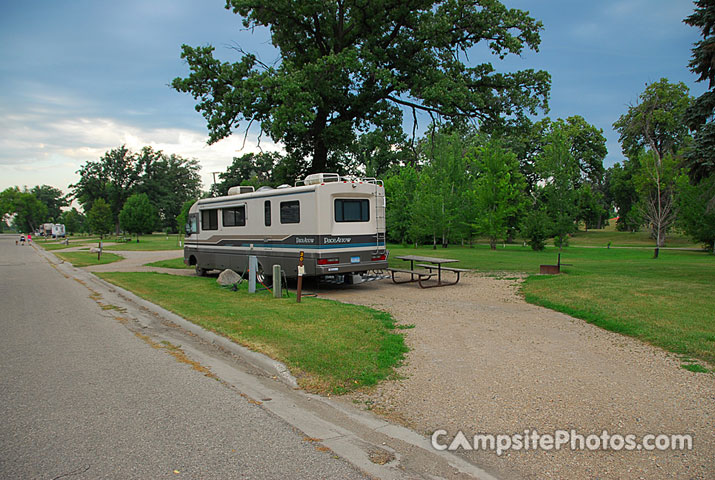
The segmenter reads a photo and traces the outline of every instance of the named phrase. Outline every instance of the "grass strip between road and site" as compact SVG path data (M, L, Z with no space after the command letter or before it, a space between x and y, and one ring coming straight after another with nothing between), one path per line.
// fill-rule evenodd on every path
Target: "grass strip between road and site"
M58 251L53 254L65 261L72 263L76 267L82 267L112 263L123 259L120 255L108 253L102 253L101 257L98 261L96 253L84 252L60 252Z
M164 268L179 269L193 269L194 267L187 266L184 262L184 257L166 260L162 260L146 264L144 266Z
M654 260L652 248L601 248L567 247L561 253L562 275L537 275L540 264L556 264L558 249L550 248L542 252L534 252L529 247L509 246L492 251L487 246L436 248L389 246L391 266L404 267L407 263L394 257L407 254L459 259L460 267L472 269L490 275L530 274L520 288L527 302L543 306L584 320L608 330L634 337L684 357L683 362L692 357L709 363L709 371L715 366L715 298L712 291L715 284L715 256L703 251L661 250L658 258Z
M394 319L387 313L364 307L322 299L306 297L298 304L295 297L276 299L267 291L248 294L246 282L241 284L236 292L218 285L215 278L177 276L159 273L114 272L97 274L104 279L132 292L207 329L286 364L304 389L318 393L343 393L360 387L373 385L390 376L402 361L407 350L403 336L395 331Z

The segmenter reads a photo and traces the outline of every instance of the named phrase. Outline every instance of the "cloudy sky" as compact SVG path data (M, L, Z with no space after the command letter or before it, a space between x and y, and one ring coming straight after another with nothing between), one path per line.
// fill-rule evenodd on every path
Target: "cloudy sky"
M0 190L13 186L50 184L67 192L81 165L102 156L106 151L124 144L135 151L146 145L200 161L204 186L211 184L211 172L224 171L233 157L256 149L256 137L250 135L242 151L243 135L238 134L209 147L203 117L194 110L194 100L167 87L173 78L186 75L189 70L180 58L180 45L214 45L220 59L230 61L239 58L231 45L257 52L264 61L274 60L266 32L244 32L238 17L223 8L223 0L40 0L32 2L0 2ZM691 0L603 0L599 2L566 0L504 0L505 5L526 10L544 23L540 52L507 59L499 69L539 68L551 72L552 86L549 116L555 119L577 114L603 130L608 140L607 167L623 159L612 125L649 83L663 78L685 82L697 96L705 89L687 69L692 44L698 40L698 30L681 23L694 10ZM279 148L264 138L260 145L267 150ZM499 60L471 57L474 62Z

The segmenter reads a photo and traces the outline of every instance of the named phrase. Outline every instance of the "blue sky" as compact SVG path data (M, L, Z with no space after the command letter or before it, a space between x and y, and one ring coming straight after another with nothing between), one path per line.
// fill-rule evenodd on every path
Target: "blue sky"
M40 0L33 2L0 2L0 190L13 186L49 184L66 191L78 178L75 172L87 161L99 159L106 151L124 144L136 151L146 145L200 161L204 186L210 184L211 172L224 171L233 157L256 149L255 135L250 135L242 151L243 136L239 133L210 147L206 145L207 134L203 117L194 110L194 100L167 87L173 78L186 75L189 69L180 58L180 45L214 45L221 60L237 60L238 54L229 46L236 43L270 61L273 57L266 32L245 32L237 16L223 8L223 0L68 0L62 1ZM690 0L606 0L595 2L556 0L503 0L507 6L526 10L545 24L539 53L527 51L496 66L504 71L527 68L545 69L553 75L549 116L555 119L577 114L603 130L608 140L607 167L623 159L612 125L649 83L666 76L671 82L684 81L697 96L705 89L687 69L692 44L698 40L698 30L681 23L694 10ZM267 150L280 148L264 138L260 145ZM500 61L472 55L473 62Z

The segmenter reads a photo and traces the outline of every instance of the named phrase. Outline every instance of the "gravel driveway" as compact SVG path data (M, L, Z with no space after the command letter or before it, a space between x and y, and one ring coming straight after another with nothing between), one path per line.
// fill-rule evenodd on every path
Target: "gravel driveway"
M427 435L439 429L448 430L447 442L461 429L469 439L476 433L517 435L527 429L546 433L573 429L585 437L607 430L611 434L635 434L639 440L646 434L692 434L695 447L690 451L600 451L550 450L508 451L499 456L492 452L462 450L462 454L500 476L528 478L715 478L715 375L686 372L675 357L659 349L556 312L526 303L518 294L519 279L503 279L469 274L456 286L424 290L415 284L395 285L388 280L321 292L321 296L345 302L367 305L390 312L399 323L416 325L404 331L411 350L405 365L398 370L400 379L384 382L371 391L353 394L344 400L361 404Z

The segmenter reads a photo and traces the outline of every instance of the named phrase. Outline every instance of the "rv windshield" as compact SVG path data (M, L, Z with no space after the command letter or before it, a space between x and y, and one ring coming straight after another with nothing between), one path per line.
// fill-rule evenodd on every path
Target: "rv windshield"
M194 214L190 214L186 225L185 226L186 236L196 233L198 233L198 228L197 221L198 215Z

